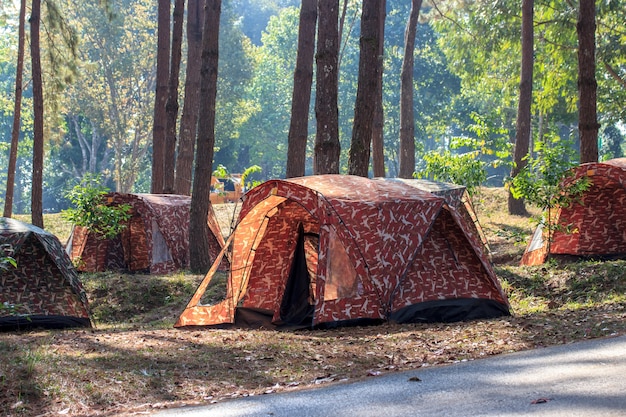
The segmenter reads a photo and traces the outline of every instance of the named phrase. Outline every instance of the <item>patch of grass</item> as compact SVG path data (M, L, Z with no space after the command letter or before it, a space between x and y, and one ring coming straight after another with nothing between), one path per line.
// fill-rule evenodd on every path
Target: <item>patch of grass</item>
M162 276L135 274L123 274L111 272L82 274L81 279L85 288L89 295L90 307L96 326L104 325L125 326L140 323L145 326L165 328L171 327L175 322L183 308L195 291L203 276L180 273Z
M65 244L67 241L71 232L72 224L68 221L62 218L61 213L55 213L51 214L44 214L44 229L58 237L61 243ZM16 215L13 217L17 220L27 223L31 223L31 218L30 213L26 215Z

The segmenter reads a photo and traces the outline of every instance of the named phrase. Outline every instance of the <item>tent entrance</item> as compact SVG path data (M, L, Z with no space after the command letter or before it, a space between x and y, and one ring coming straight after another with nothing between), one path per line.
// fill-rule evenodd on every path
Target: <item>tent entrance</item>
M315 297L315 286L317 270L317 266L319 242L319 235L314 233L305 233L302 223L298 228L298 238L290 271L285 287L280 307L280 317L281 321L284 325L297 326L310 326L313 320Z

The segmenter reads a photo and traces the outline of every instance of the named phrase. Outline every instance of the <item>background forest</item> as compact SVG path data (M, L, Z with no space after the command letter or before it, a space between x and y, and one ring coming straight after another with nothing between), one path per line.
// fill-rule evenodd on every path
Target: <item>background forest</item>
M111 0L108 4L51 0L42 2L42 61L45 101L45 153L43 207L49 213L69 207L64 195L87 173L100 174L110 189L123 192L150 192L157 43L157 2L145 0ZM521 2L508 0L472 1L422 4L414 53L414 100L416 172L426 174L427 165L465 155L480 161L487 170L485 185L502 186L511 169L511 144L514 140L520 77L521 43ZM224 0L221 13L219 69L216 116L214 169L221 165L230 173L240 173L254 164L261 167L254 180L285 177L294 70L296 59L300 2L293 0ZM577 4L548 0L535 1L534 24L535 38L531 152L550 146L577 150ZM626 113L626 3L622 0L599 0L597 4L596 30L599 138L600 160L622 156ZM411 2L387 0L383 61L384 153L386 176L397 177L399 164L401 69L404 52L404 34ZM349 0L341 39L338 106L341 153L340 171L346 173L357 89L359 58L360 1ZM19 6L10 0L0 0L0 190L4 190L13 118ZM30 211L33 122L29 61L25 59L24 96L13 209L17 214ZM311 104L306 171L312 173L315 115ZM187 63L182 52L181 77Z

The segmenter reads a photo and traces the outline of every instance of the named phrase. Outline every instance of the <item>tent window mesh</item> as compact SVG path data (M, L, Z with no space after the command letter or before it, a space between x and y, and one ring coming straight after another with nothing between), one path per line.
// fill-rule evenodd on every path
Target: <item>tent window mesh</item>
M324 293L324 299L328 301L343 298L356 296L357 292L357 274L347 253L343 245L337 237L335 232L331 231L329 238L329 244L328 255L329 259L327 276Z
M158 224L154 220L152 223L152 243L153 247L152 258L152 263L155 264L163 262L171 261L172 259L167 243L159 228Z

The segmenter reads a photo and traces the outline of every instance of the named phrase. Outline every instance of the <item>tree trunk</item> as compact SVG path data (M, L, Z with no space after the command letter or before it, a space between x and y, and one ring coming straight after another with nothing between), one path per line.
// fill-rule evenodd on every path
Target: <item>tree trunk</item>
M221 10L221 0L207 0L205 4L202 47L201 82L200 94L201 98L198 117L197 154L194 173L193 188L190 212L189 236L190 242L195 242L190 247L190 269L195 273L206 273L210 267L211 261L209 255L208 228L207 219L209 207L210 183L212 171L212 162L214 154L215 134L215 116L218 70L219 46L219 26Z
M162 193L164 184L164 172L166 129L166 112L165 107L168 91L169 64L170 54L170 0L158 0L157 57L155 105L154 109L152 170L151 189L152 193Z
M514 153L514 164L511 171L511 178L515 178L520 171L526 166L527 162L525 158L528 154L531 134L531 115L532 93L534 38L533 28L534 0L522 0L522 21L521 34L522 51L520 85L520 92L518 104L518 110L516 126L516 133ZM523 199L515 199L510 191L508 197L508 209L510 214L528 216Z
M412 0L410 13L405 30L404 42L405 46L401 74L400 122L399 178L412 178L415 170L415 151L413 94L414 94L413 83L414 54L417 26L422 0Z
M317 0L303 0L301 6L298 40L298 47L294 77L291 112L291 119L288 137L288 148L286 174L286 178L305 176L306 145L308 136L308 124L311 90L313 74L313 65L315 45L315 33L317 17Z
M577 26L578 40L578 67L579 114L580 158L580 163L598 162L598 131L600 126L597 120L597 104L596 100L597 90L597 82L595 76L596 65L595 60L595 31L596 27L595 20L596 11L595 0L580 0L580 6Z
M25 20L26 0L21 0L20 4L18 38L18 50L16 70L14 111L11 138L11 144L8 164L6 189L3 216L8 218L12 217L13 202L17 156L20 129L21 115L22 91L24 59L25 29Z
M351 145L349 152L349 174L367 177L369 165L373 122L376 106L376 100L380 65L378 66L380 22L380 13L379 0L363 0L361 22L359 70Z
M168 95L165 107L166 115L166 130L164 160L163 192L169 194L174 194L175 171L176 133L179 106L178 101L179 78L181 58L183 24L184 18L184 0L176 0L174 5L171 54L169 80L168 87Z
M34 115L33 130L33 144L31 204L31 221L33 225L44 228L43 217L43 174L44 152L44 115L42 73L40 54L40 30L41 8L41 0L33 0L32 5L30 21L32 74Z
M317 127L313 165L315 174L339 174L340 149L338 119L338 48L339 44L338 31L338 0L318 0L318 27L317 56L316 60L317 66L316 101L315 108Z
M204 0L189 0L187 18L187 43L188 49L183 109L181 118L176 166L175 193L182 195L190 195L194 156L194 147L196 136L200 95L200 74L202 39L202 35L204 16L203 8Z
M376 97L374 121L372 128L372 165L374 177L385 177L384 149L384 119L383 96L383 85L382 81L383 77L384 47L384 37L386 13L386 0L380 0L379 5L380 9L379 42L378 69L378 74L376 90Z

